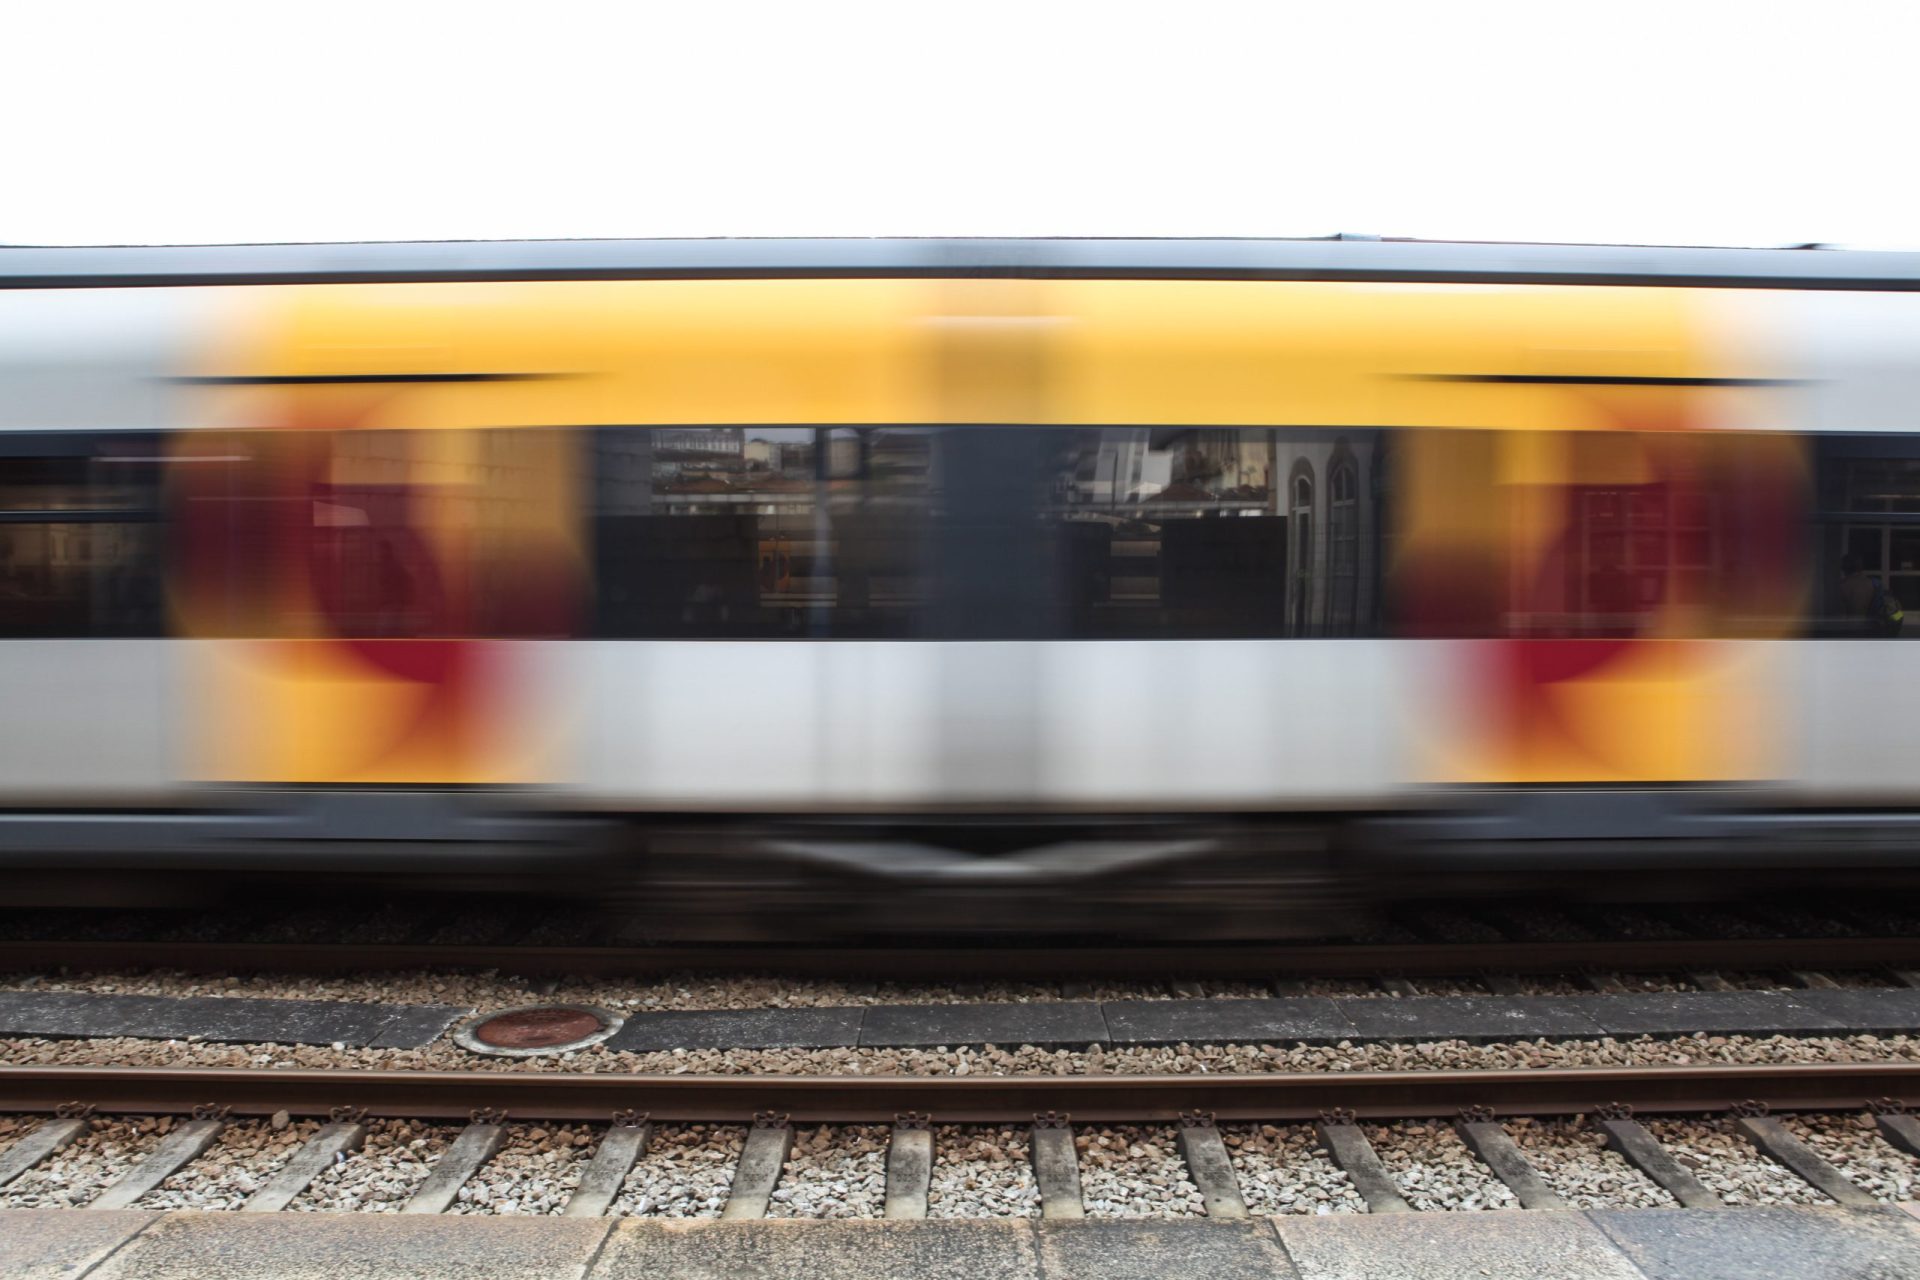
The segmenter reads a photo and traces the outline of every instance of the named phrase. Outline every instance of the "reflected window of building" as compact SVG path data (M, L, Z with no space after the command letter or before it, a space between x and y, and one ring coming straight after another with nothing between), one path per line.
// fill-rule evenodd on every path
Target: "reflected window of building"
M1355 625L1359 590L1359 482L1356 464L1343 450L1337 455L1329 475L1328 564L1329 603L1328 620L1330 633L1338 635L1352 634Z
M610 428L593 432L594 537L600 634L635 637L899 637L910 634L922 594L921 548L934 475L929 430L913 428L707 427L670 429Z
M1289 592L1292 619L1291 634L1304 637L1311 633L1312 590L1313 586L1314 520L1313 512L1314 484L1310 465L1303 460L1297 464L1291 479L1290 510L1291 514L1290 581Z
M1822 437L1817 441L1819 505L1815 575L1820 585L1820 630L1836 634L1857 634L1869 631L1865 616L1875 581L1910 610L1920 602L1920 436L1875 435ZM1902 629L1902 637L1917 634L1912 626Z

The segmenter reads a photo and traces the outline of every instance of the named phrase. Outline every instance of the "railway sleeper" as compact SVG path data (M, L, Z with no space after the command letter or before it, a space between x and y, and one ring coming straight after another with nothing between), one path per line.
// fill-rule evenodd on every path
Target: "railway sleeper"
M1757 1104L1749 1103L1736 1108L1733 1128L1764 1156L1844 1207L1869 1207L1879 1202ZM1619 1103L1600 1108L1590 1121L1613 1149L1686 1208L1722 1208L1724 1204ZM169 1133L156 1148L94 1198L89 1208L128 1208L200 1156L218 1139L227 1121L225 1109L207 1106ZM794 1132L783 1115L762 1112L748 1132L721 1218L744 1221L764 1217L792 1150ZM1564 1209L1568 1207L1488 1108L1465 1108L1453 1126L1467 1148L1507 1186L1525 1209ZM1333 1110L1314 1126L1320 1145L1348 1178L1371 1214L1414 1211L1351 1111ZM596 1217L606 1213L649 1144L653 1126L646 1116L618 1112L563 1211L565 1216ZM1211 1114L1192 1112L1181 1115L1176 1144L1210 1218L1245 1218L1249 1213L1229 1152ZM1044 1219L1086 1217L1074 1131L1067 1115L1048 1111L1033 1118L1030 1152ZM926 1218L935 1151L930 1115L904 1112L894 1123L886 1163L886 1219ZM505 1140L505 1112L478 1111L402 1209L408 1213L442 1213ZM366 1133L363 1114L338 1112L241 1209L246 1212L279 1211L301 1194L321 1171L361 1145ZM0 1185L13 1180L78 1140L92 1123L85 1113L63 1115L38 1127L0 1155ZM1903 1151L1920 1155L1920 1121L1885 1101L1872 1107L1880 1135Z

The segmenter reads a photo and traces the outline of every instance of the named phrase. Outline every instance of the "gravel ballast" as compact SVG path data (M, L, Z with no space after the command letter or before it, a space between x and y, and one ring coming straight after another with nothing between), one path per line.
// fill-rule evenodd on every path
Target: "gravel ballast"
M1480 1210L1518 1207L1512 1192L1487 1168L1475 1160L1447 1122L1437 1120L1361 1126L1408 1203L1418 1210Z
M1074 1141L1078 1151L1083 1204L1090 1217L1192 1217L1204 1214L1204 1203L1197 1187L1191 1181L1178 1150L1174 1128L1161 1126L1114 1126L1077 1130Z
M851 1126L808 1126L797 1129L781 1179L769 1201L768 1217L825 1218L879 1217L884 1207L886 1159L891 1133L885 1126L855 1125Z
M459 1133L459 1126L400 1120L368 1121L365 1143L359 1151L329 1166L287 1208L293 1211L349 1211L398 1212L426 1178L431 1168Z
M134 1207L142 1209L237 1209L278 1170L319 1127L318 1120L287 1121L279 1130L268 1120L230 1122L207 1151L141 1198Z
M723 1210L747 1132L742 1126L726 1125L657 1125L646 1153L630 1172L610 1214L614 1216L647 1215L670 1218L714 1218Z
M1366 1213L1367 1207L1348 1178L1319 1145L1310 1125L1230 1125L1222 1127L1222 1136L1250 1212L1263 1215L1294 1214Z
M934 1161L929 1180L928 1213L931 1218L1032 1217L1040 1212L1039 1190L1032 1170L1029 1134L1025 1128L937 1126L934 1132Z
M66 1208L84 1205L151 1151L173 1124L171 1117L108 1120L96 1121L88 1132L8 1185L0 1195L0 1204L7 1208Z
M1781 1166L1761 1155L1751 1144L1733 1132L1728 1121L1721 1119L1655 1119L1643 1121L1650 1132L1708 1188L1732 1205L1830 1205L1832 1201Z

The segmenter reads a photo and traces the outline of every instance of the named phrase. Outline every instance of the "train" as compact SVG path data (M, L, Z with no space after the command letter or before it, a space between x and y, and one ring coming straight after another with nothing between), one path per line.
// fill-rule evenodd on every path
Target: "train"
M67 887L139 897L161 883L338 877L608 896L666 933L752 937L796 927L841 935L1125 931L1254 938L1311 930L1355 900L1504 879L1881 882L1920 866L1920 672L1901 602L1920 608L1920 253L1331 240L730 240L0 249L0 864L19 897Z

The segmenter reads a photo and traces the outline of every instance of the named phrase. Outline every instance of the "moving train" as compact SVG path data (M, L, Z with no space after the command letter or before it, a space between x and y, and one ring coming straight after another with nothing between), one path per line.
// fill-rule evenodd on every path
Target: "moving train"
M741 937L807 920L827 932L1159 930L1257 938L1310 928L1333 906L1415 883L1429 892L1491 876L1890 876L1920 861L1920 669L1899 602L1920 606L1920 255L1858 252L1335 241L706 240L0 250L0 860L13 884L147 893L159 875L443 878L620 896L665 931Z

